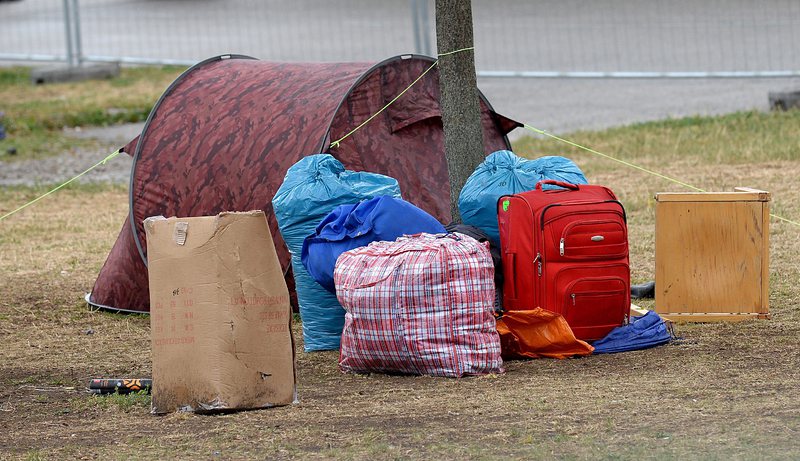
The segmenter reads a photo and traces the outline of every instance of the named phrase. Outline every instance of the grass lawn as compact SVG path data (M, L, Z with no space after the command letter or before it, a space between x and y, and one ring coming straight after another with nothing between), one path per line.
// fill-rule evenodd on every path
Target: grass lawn
M0 434L0 458L31 459L278 459L289 458L386 459L620 459L791 459L800 457L800 353L800 227L774 219L771 223L770 304L773 319L732 324L681 324L675 328L681 339L666 346L642 351L577 359L506 362L506 374L462 379L375 375L344 375L337 370L338 352L303 353L299 324L295 324L299 404L280 408L213 416L182 414L150 416L148 395L100 397L85 393L90 377L150 377L149 317L90 312L83 303L127 213L127 189L122 186L73 186L0 223ZM772 191L774 213L800 222L800 111L784 113L744 113L715 118L690 118L564 136L575 142L710 191L730 190L737 185ZM617 193L628 211L633 282L654 279L654 192L683 191L682 187L553 140L530 137L515 143L515 152L528 156L563 155L575 160L592 183L608 185ZM45 189L9 188L0 190L0 215L41 194Z
M151 108L162 92L184 69L176 67L155 67L123 68L119 76L109 80L34 85L30 84L30 69L23 67L0 68L0 111L5 114L2 120L9 138L0 141L0 160L9 161L59 154L72 149L92 147L94 141L63 137L62 129L86 126L100 126L126 122L138 122L146 120ZM7 154L10 148L16 149L16 156Z

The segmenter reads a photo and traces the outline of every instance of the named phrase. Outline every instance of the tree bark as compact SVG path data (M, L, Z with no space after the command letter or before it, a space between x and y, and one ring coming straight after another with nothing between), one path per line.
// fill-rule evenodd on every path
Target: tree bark
M473 31L471 5L471 0L436 0L436 22L437 46L439 57L439 83L441 95L440 99L445 142L445 154L447 161L449 175L451 203L451 214L453 222L462 222L457 205L460 192L468 178L485 157L483 142L483 134L474 60L474 50L463 51L447 55L446 53L473 47Z

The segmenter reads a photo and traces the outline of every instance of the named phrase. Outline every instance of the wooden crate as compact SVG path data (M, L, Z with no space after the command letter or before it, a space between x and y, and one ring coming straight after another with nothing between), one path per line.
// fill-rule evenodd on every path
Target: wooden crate
M769 209L770 193L748 188L736 188L734 192L698 193L656 193L656 311L676 321L732 321L756 318L769 318L768 299L769 259Z

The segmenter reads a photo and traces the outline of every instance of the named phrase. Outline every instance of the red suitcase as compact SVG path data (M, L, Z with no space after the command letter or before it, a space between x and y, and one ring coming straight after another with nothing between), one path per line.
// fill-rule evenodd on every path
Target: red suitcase
M630 278L627 230L624 208L610 189L595 185L576 185L550 180L538 182L535 190L501 197L498 201L498 219L504 276L503 295L503 307L508 310L521 310L541 307L563 315L578 339L595 340L603 337L615 327L626 323L630 310ZM542 190L542 184L552 184L564 189Z

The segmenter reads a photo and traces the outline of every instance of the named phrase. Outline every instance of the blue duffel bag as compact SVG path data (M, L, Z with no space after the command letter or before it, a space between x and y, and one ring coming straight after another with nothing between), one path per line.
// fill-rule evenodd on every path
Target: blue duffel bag
M335 293L334 272L336 260L343 252L366 245L374 241L393 241L402 236L423 233L437 234L446 232L444 226L432 216L410 203L390 196L380 196L355 204L342 205L336 208L321 221L314 233L305 238L301 255L302 263L313 279L330 292Z

